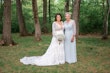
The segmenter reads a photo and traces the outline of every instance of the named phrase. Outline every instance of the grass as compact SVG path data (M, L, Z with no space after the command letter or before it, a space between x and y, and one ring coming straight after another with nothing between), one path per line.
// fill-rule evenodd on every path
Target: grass
M100 39L100 37L82 36L77 40L77 52L78 62L74 64L70 64L66 63L62 65L54 66L43 67L27 65L23 65L23 64L19 62L19 59L25 56L35 56L44 54L48 47L50 43L51 39L51 35L44 35L42 36L42 40L43 41L39 42L34 41L34 37L33 36L25 37L19 37L19 35L17 34L13 34L13 39L19 44L15 46L0 46L0 73L110 73L110 39L106 40L105 41Z

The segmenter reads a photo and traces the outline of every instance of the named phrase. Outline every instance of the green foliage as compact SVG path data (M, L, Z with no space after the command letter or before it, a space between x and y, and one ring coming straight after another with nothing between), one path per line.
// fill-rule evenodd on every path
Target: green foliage
M16 5L14 1L12 4L12 6L11 19L12 26L11 27L13 33L19 32L19 30L18 19L16 9Z
M23 13L26 25L26 27L29 32L33 32L34 28L34 22L33 17L34 19L32 11L32 6L31 1L26 1L28 2L24 4L23 2Z
M1 3L0 6L1 6L0 9L0 34L2 31L3 23L2 18L3 20L3 10L4 8L2 3L0 2Z
M88 2L84 1L83 0L81 4L80 17L80 33L102 33L102 28L103 30L102 26L103 28L103 13L104 11L102 7L101 2L95 3L95 1L92 1L92 0Z
M103 30L103 21L104 11L103 7L102 2L101 0L83 0L81 1L80 16L79 24L80 29L78 30L80 30L80 34L96 33L100 33L101 34ZM54 21L54 17L56 13L61 13L63 17L63 21L65 20L65 16L64 15L65 11L64 10L65 4L65 0L51 0L51 5L50 3L51 9L50 8L51 12L51 22L49 22L49 15L47 11L47 23L46 25L42 24L43 18L42 20L43 16L43 1L39 0L38 1L38 12L41 28L46 26L47 27L49 32L51 32L51 30L52 22ZM24 17L25 19L26 27L29 32L33 32L35 30L34 25L33 15L32 8L32 2L27 0L22 0L23 12ZM12 1L12 32L19 32L18 19L17 20L16 7L16 2L14 1ZM72 5L72 1L70 1L70 11L71 13L73 9ZM2 31L2 23L0 23L0 34ZM109 27L108 31L109 29L109 35L110 33L110 26L107 27ZM109 19L109 25L110 23L110 17ZM3 9L0 9L0 13L2 10Z

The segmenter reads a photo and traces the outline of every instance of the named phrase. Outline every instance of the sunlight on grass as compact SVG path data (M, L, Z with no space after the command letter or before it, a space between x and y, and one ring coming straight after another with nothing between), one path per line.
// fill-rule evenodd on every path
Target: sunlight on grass
M34 41L34 37L33 36L23 37L19 37L19 35L17 34L13 34L13 39L19 44L15 46L0 46L0 73L109 73L110 71L110 43L110 39L104 41L99 38L93 37L80 37L77 41L77 50L78 62L74 64L70 64L66 63L62 65L54 66L43 67L27 65L23 65L23 64L19 62L19 59L25 56L34 56L41 55L45 53L51 41L51 35L43 35L42 37L42 41L38 42Z

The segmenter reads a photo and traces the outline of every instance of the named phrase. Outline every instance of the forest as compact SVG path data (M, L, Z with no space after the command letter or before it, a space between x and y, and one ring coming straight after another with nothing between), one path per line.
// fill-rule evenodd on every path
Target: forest
M3 39L6 39L5 34L9 35L8 38L10 35L10 41L11 39L11 33L19 33L21 37L22 36L26 36L31 35L35 33L36 37L36 40L40 40L41 33L51 33L51 28L53 20L54 22L54 17L56 13L61 13L63 17L63 22L65 19L65 12L71 12L72 16L72 18L76 21L77 25L77 35L79 35L94 34L94 35L98 34L103 37L102 38L106 39L107 37L110 33L110 25L109 27L110 20L109 16L110 10L109 5L109 0L50 0L52 1L48 0L39 1L41 0L36 1L32 0L33 1L21 0L11 0L10 2L7 0L7 2L4 1L6 0L1 0L0 3L0 33L4 35ZM5 31L9 31L10 32L5 32Z
M110 71L110 20L110 0L0 0L0 73L109 73ZM65 14L66 12L70 12L72 16L72 19L74 19L76 23L76 27L77 49L78 62L74 64L67 64L57 66L47 67L30 66L24 65L19 62L19 59L26 55L27 56L31 56L40 55L44 54L50 44L52 36L52 23L54 22L56 13L61 13L63 21L65 21Z

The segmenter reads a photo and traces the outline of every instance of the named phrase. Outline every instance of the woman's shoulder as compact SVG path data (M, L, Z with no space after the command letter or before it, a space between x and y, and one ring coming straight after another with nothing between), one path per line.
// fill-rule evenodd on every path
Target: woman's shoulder
M56 25L56 24L55 20L52 24L52 25Z
M58 22L54 21L53 24L56 24ZM61 23L64 23L62 20Z
M71 19L71 23L75 23L75 20Z
M52 24L52 26L56 27L54 26L56 26L55 20Z
M60 22L65 23L63 21Z
M54 20L53 24L56 23Z
M63 23L65 24L66 23L66 19Z
M71 22L74 22L76 20L72 19L71 18Z

